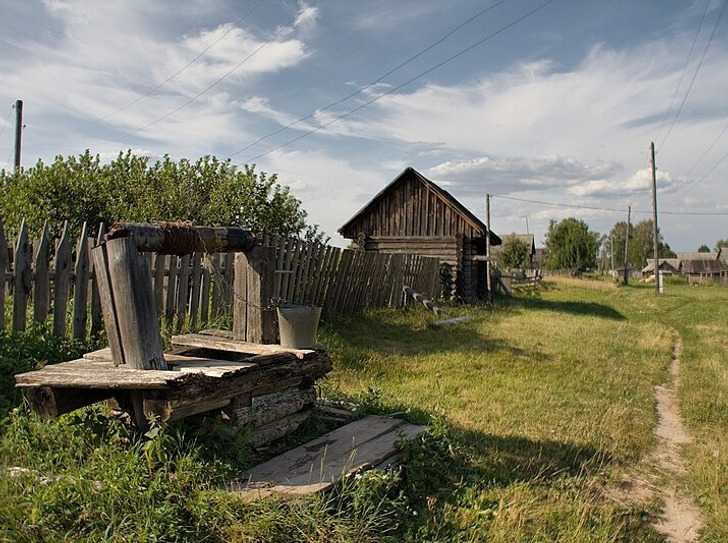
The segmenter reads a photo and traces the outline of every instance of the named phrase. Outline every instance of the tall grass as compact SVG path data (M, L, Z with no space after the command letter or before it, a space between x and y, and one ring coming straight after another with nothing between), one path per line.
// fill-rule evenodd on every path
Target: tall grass
M249 505L224 489L223 483L255 460L243 439L209 427L203 432L180 422L143 435L101 408L90 408L44 424L21 405L3 422L0 432L0 540L314 541L661 541L651 526L660 503L640 497L615 502L609 486L654 449L654 386L666 382L675 329L684 337L682 396L685 418L699 440L687 450L692 464L688 482L708 514L707 540L725 540L728 424L725 327L726 290L673 286L659 299L650 288L558 279L549 281L538 294L498 300L496 308L451 306L450 313L469 316L466 322L444 327L431 326L439 318L416 304L404 311L383 310L324 322L319 338L334 360L335 370L322 388L327 397L356 402L359 414L383 413L430 425L431 431L403 448L400 469L369 471L345 482L329 493L289 502L273 498ZM322 430L316 419L285 442L289 447Z

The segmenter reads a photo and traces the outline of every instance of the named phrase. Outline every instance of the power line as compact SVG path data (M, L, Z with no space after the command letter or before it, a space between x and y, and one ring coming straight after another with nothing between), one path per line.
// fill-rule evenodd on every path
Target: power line
M139 96L128 104L99 119L106 120L131 107L145 98L153 94L163 86L187 69L204 55L214 46L223 39L246 19L261 5L264 0L260 0L250 10L233 24L228 30L199 53L186 64L166 79L147 92Z
M678 83L669 106L664 115L657 133L661 133L663 127L672 108L680 88L682 84L692 57L694 49L703 25L708 9L711 0L706 0L705 8L700 22L690 49L689 54Z
M1 129L0 130L0 137L1 137L7 127L7 126L11 126L9 121L13 111L15 107L16 106L12 105L11 106L5 119L5 121Z
M257 155L243 162L250 163L270 153L287 146L317 132L379 100L392 93L429 74L475 48L485 42L495 37L509 29L543 9L555 0L547 0L546 2L504 27L462 50L418 75L370 100L339 116L286 142Z
M280 27L271 39L261 45L225 74L216 80L207 87L186 101L176 108L166 114L147 124L126 134L128 136L135 134L148 128L168 118L184 108L199 98L224 80L237 70L251 58L264 48L276 40L278 36L288 29L300 17L298 12L295 17L289 21L286 25Z
M695 72L682 101L665 136L660 144L660 148L662 148L667 140L679 116L688 97L706 56L708 50L711 44L726 7L728 4L728 0L724 0L723 4L712 31L706 44Z
M528 203L532 203L550 206L578 209L616 212L621 213L627 212L627 209L580 205L527 199L508 196L491 194L492 197ZM690 215L709 216L714 215L719 216L724 215L728 215L728 211L718 212L688 212L666 211L659 211L663 215ZM632 209L632 213L644 213L651 214L653 210L638 210Z
M454 28L433 43L390 70L378 78L346 96L321 108L306 116L302 117L279 129L263 136L255 141L229 155L229 159L251 148L272 136L279 134L293 127L302 122L313 118L315 114L324 111L341 104L358 95L370 88L440 44L465 26L488 12L505 3L510 0L502 0L482 10Z

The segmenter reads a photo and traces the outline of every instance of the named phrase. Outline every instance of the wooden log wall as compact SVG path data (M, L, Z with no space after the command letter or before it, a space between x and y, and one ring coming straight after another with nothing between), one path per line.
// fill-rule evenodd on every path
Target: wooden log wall
M0 330L25 330L30 319L47 326L57 335L78 338L95 337L100 331L103 323L96 276L90 254L104 236L103 230L93 235L85 226L83 236L76 240L71 239L67 228L57 240L45 228L40 240L28 241L27 229L21 227L17 240L8 240L0 224ZM275 249L274 283L272 297L293 303L322 306L324 315L356 313L367 308L403 306L402 286L408 285L430 298L439 298L439 257L399 253L382 254L342 249L322 244L264 236L263 244ZM232 316L234 265L235 253L195 253L181 257L147 253L151 269L155 307L165 326L177 332L186 327L218 327Z

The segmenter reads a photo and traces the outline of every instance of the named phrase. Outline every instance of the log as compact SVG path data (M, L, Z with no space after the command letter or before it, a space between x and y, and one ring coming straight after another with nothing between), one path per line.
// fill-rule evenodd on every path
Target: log
M102 306L105 316L114 317L105 319L112 327L107 329L114 362L119 364L124 363L136 369L148 370L153 369L166 370L167 366L163 357L163 347L154 300L150 267L147 259L140 255L134 242L126 237L108 241L93 250L95 266L100 275L104 275L101 270L106 270L108 281L102 286L103 280L99 282ZM111 335L115 335L118 339L112 340Z
M244 426L250 424L256 427L264 426L299 411L316 400L317 394L314 387L302 388L295 387L283 391L252 398L252 405L239 407L231 411L231 417L236 425Z
M440 315L446 315L445 311L430 300L420 294L416 292L408 286L404 286L403 289L404 292L415 300L423 304L427 308L432 310L435 314Z
M257 244L256 236L251 232L238 227L196 227L187 222L161 222L159 223L114 223L105 239L110 240L124 238L132 238L139 251L147 251L181 256L195 252L231 252L235 251L248 252Z
M292 414L256 429L249 442L253 447L259 447L284 436L290 433L299 427L311 415L311 409L306 411Z

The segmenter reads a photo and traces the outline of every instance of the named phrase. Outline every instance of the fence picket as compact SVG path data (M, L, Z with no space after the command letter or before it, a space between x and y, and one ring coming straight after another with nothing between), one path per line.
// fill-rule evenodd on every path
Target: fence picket
M33 305L34 321L41 324L45 323L47 319L49 311L50 287L50 241L48 233L47 220L44 225L41 237L37 245L34 262L35 276L35 280L33 288Z
M89 251L90 263L91 285L91 302L90 306L91 320L91 325L90 334L92 338L97 338L102 330L103 324L103 318L99 290L99 281L97 277L91 251ZM100 245L104 238L106 231L104 223L100 223L99 230L96 239L88 239L92 249L93 248Z
M427 257L348 250L298 239L264 236L265 246L273 247L275 256L274 295L293 303L322 306L325 315L354 313L369 308L400 304L402 284L414 285L418 291L436 298L439 285L439 260ZM68 224L64 224L63 235L56 242L55 257L51 266L52 240L45 226L40 238L32 242L28 240L27 229L22 224L16 244L21 250L7 243L2 224L0 231L0 331L5 328L5 300L10 293L13 297L13 313L8 319L14 329L23 329L27 320L28 294L33 293L33 320L47 322L50 308L53 312L53 333L61 337L68 333L77 338L87 337L89 315L91 320L90 335L97 338L103 322L94 263L90 257L91 249L102 241L105 232L102 224L96 239L90 237L86 224L73 254ZM169 326L178 329L188 322L190 327L207 326L215 317L231 314L233 291L230 285L234 274L233 255L217 253L203 256L197 253L182 257L150 254L146 257L154 263L152 276L155 304L160 315L165 315ZM73 297L72 330L66 328L71 293Z
M65 336L66 330L66 312L69 298L71 265L70 264L70 246L68 226L67 220L64 224L63 234L58 242L54 266L55 275L54 288L54 307L53 334L57 336Z
M79 240L77 244L74 285L74 299L72 329L72 337L75 339L82 339L86 337L89 272L88 231L88 224L84 222Z
M13 331L24 331L26 327L27 311L27 300L32 287L31 277L30 256L31 246L28 241L27 226L23 219L16 244L14 256L15 277L14 286L14 300L13 309L14 313L13 326Z

